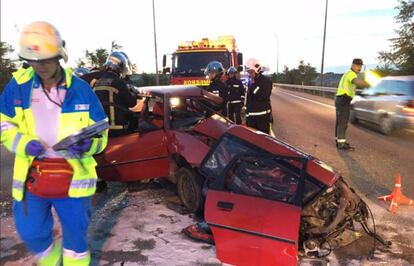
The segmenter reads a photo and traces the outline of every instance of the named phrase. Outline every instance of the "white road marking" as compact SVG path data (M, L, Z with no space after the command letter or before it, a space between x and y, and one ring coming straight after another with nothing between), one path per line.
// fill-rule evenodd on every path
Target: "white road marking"
M289 93L282 91L280 91L280 92L297 98L311 102L313 102L313 103L321 105L335 110L335 107L330 105L326 104L316 101L306 98L302 97Z

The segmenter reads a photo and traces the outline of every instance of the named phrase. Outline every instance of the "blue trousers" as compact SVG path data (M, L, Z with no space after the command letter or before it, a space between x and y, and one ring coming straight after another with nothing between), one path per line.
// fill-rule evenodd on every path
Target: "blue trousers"
M63 248L79 253L88 251L87 238L87 231L91 212L90 197L76 198L45 198L37 196L26 191L25 196L23 201L14 201L13 206L14 218L17 232L29 250L36 254L43 252L53 243L53 237L52 233L53 225L53 218L51 210L53 206L57 213L62 226L63 244Z

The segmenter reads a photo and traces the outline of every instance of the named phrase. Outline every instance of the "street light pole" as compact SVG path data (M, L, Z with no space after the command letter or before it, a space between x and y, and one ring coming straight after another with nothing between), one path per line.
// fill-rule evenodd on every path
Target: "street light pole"
M274 34L275 37L277 41L277 55L276 70L276 81L278 80L279 68L279 39L278 35Z
M159 85L159 81L158 64L157 46L156 30L155 15L155 7L154 0L152 0L153 14L153 21L154 37L155 55L156 73L155 77L156 79L156 84L157 86Z
M324 67L324 63L325 45L326 34L327 18L328 4L328 0L326 0L325 16L324 27L323 44L322 54L321 71L321 78L320 76L321 82L321 86L323 86L323 79Z

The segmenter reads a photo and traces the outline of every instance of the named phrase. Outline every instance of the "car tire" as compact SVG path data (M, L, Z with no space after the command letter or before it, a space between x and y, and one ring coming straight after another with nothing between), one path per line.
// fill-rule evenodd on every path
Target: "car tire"
M352 108L351 107L350 114L350 120L351 124L357 124L359 121L356 115L356 111Z
M384 116L380 118L379 124L381 132L385 135L391 135L393 133L394 129L394 127L392 119L388 116Z
M202 178L191 169L187 167L182 167L176 172L177 184L177 190L179 197L183 204L190 212L195 213L202 208L202 190L203 182Z

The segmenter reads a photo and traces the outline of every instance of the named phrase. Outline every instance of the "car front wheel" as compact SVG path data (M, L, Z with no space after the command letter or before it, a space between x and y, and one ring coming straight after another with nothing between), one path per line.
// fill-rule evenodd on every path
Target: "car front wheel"
M194 213L201 209L202 201L202 184L203 186L202 178L191 169L186 167L183 167L178 170L176 174L177 180L177 188L178 194L183 204L189 211Z

